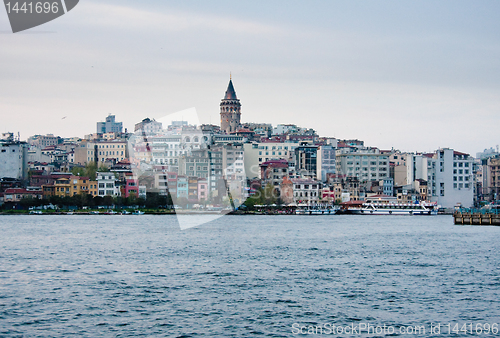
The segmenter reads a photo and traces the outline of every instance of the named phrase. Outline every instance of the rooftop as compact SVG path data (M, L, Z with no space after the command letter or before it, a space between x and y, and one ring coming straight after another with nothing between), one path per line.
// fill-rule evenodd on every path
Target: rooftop
M238 100L232 83L232 80L230 79L227 90L226 91L225 95L224 100Z

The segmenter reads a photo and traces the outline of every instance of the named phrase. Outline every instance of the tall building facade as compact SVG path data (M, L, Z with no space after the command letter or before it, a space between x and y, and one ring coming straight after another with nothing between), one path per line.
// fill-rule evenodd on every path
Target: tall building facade
M121 133L122 131L122 122L116 122L115 119L115 115L110 115L106 117L105 122L97 122L97 133L101 133L103 134L111 132Z
M231 79L230 79L227 90L224 97L221 101L220 107L221 123L221 130L227 133L236 132L240 126L241 114L241 106L240 101L237 97Z
M470 207L473 205L474 191L473 168L473 159L470 155L456 151L452 149L445 148L439 149L434 153L430 154L407 154L406 160L407 176L407 184L416 188L415 182L419 180L426 181L427 190L426 194L429 200L437 202L441 207L448 208L452 208L458 205L465 207ZM419 182L418 186L422 186L423 182Z
M381 153L379 149L362 147L364 148L342 148L337 150L336 155L336 159L337 173L345 175L348 177L357 177L361 182L365 181L379 181L389 177L389 154Z
M28 178L28 165L27 161L28 157L27 153L28 151L28 144L25 142L16 141L12 138L4 140L0 140L0 178L9 178L23 180Z
M317 166L318 146L301 145L301 146L295 148L295 170L301 177L305 177L316 178L317 174Z

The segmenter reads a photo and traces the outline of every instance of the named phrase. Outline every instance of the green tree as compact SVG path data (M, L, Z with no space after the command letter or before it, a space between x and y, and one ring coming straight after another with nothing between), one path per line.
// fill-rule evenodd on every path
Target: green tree
M268 183L264 189L263 192L263 204L270 205L270 204L274 204L277 202L278 196L277 190L275 188L271 183Z
M112 206L114 204L114 200L113 196L107 195L103 197L103 205L106 206Z
M96 179L96 174L98 170L97 166L94 162L90 162L85 165L85 167L73 167L72 172L72 174L77 176L88 177L91 181L95 181ZM105 167L104 166L105 170L103 171L109 171L109 169ZM99 170L101 169L100 167Z
M34 198L30 196L31 197L24 197L20 200L20 204L23 208L27 208L35 206L39 206L42 204L42 200L38 199L39 198Z

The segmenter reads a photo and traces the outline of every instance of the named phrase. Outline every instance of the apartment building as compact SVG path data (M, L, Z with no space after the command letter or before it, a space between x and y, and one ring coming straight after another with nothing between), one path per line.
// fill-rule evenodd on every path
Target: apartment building
M359 179L359 181L378 181L389 177L389 154L381 153L379 149L373 148L341 148L336 151L336 159L337 173L345 175L347 177L355 177Z
M320 199L322 186L321 182L311 179L291 179L292 184L293 188L293 194L295 203L300 204L314 204L318 203Z
M268 142L254 142L252 143L247 143L243 144L244 154L244 166L247 177L251 179L256 178L260 178L261 171L260 170L260 165L265 162L272 160L278 160L283 159L294 165L295 161L295 150L299 143Z
M107 196L120 196L121 194L120 188L115 177L114 173L110 172L99 172L95 175L97 176L98 190L98 196L102 197Z

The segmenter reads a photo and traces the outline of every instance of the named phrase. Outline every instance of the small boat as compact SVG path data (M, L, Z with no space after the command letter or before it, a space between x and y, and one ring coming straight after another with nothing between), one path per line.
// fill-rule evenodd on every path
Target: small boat
M123 215L127 215L131 214L129 211L125 210L124 210L120 213Z
M69 211L71 212L67 212L66 215L72 215L75 213L73 212Z
M117 214L117 212L113 210L108 210L108 211L104 213L107 215L113 215Z
M42 211L31 210L29 214L32 215L41 215L43 214Z
M99 214L99 211L90 211L90 214L95 215Z
M136 210L131 214L136 215L143 215L144 213L145 212L138 210Z

